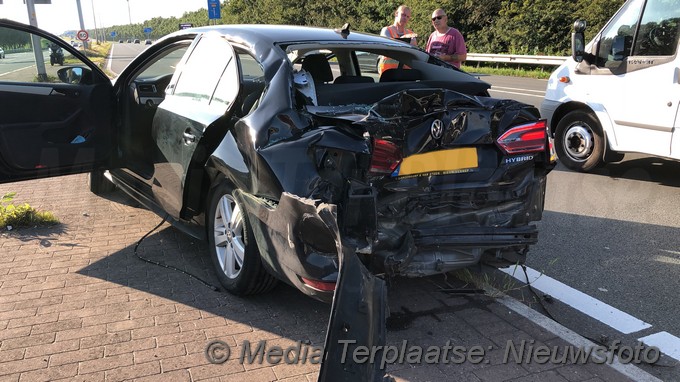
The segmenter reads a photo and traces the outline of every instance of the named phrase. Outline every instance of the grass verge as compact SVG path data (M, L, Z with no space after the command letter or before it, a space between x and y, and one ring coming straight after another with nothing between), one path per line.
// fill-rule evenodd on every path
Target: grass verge
M106 68L106 63L112 43L110 42L92 43L92 42L88 45L88 49L83 49L82 52L91 61L96 64L111 78L114 76L109 72ZM75 65L80 64L80 60L76 59L77 58L71 56L71 57L65 59L65 65L73 64Z
M461 69L469 73L491 75L519 77L542 79L547 79L556 67L557 66L538 66L534 67L526 66L499 66L501 65L493 66L488 66L479 64L481 65L462 65Z

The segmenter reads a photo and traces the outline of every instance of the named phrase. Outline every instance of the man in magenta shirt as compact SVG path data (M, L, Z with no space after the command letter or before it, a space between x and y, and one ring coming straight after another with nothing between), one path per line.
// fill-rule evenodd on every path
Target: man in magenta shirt
M464 39L461 33L456 29L448 26L447 21L447 16L444 10L440 8L434 11L432 15L432 21L435 31L429 36L426 47L427 52L436 56L440 59L460 68L461 62L465 61L467 56L467 51Z

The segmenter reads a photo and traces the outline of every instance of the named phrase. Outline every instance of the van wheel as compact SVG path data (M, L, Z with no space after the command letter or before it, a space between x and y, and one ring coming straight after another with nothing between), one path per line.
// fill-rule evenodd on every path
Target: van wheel
M223 183L217 187L211 194L207 215L207 222L209 249L218 279L225 289L229 292L236 295L246 295L263 293L272 289L278 280L268 273L262 264L260 254L246 214L234 197L231 188Z
M89 175L89 183L90 191L96 195L103 195L114 191L116 186L104 175L105 170L93 170Z
M585 111L577 110L569 113L562 118L557 126L555 134L555 146L560 162L570 169L578 171L586 172L591 170L600 164L604 147L604 143L602 129L599 123L593 114Z

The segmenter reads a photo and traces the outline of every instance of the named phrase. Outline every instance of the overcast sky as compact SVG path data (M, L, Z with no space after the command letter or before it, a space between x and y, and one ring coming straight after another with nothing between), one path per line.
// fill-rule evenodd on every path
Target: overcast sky
M140 23L155 17L178 17L189 11L195 11L202 8L207 10L208 0L129 0L130 16L133 23ZM77 6L77 0L51 0L52 4L39 4L35 6L37 19L39 28L46 30L54 34L60 34L67 30L80 30ZM93 14L96 15L97 27L128 24L128 0L80 0L85 29L93 29L95 24ZM3 0L0 6L0 18L6 18L28 24L28 12L23 0Z

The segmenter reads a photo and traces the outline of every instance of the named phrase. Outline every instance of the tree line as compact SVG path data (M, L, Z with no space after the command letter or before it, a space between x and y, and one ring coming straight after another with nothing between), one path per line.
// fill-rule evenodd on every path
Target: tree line
M30 44L30 35L25 33L14 30L5 29L1 35L0 33L0 47L4 47L6 49L14 49L18 47L23 47Z
M412 8L412 16L408 26L419 35L419 46L424 47L427 37L433 30L430 19L432 12L441 7L448 13L449 25L460 30L466 40L468 51L478 53L497 53L551 55L568 55L570 50L570 36L574 20L585 19L589 22L586 37L590 39L625 1L623 0L460 0L420 0L411 4L403 2ZM221 3L221 19L216 22L223 24L289 24L337 28L349 22L352 30L378 34L382 27L392 24L394 11L402 2L372 0L346 1L341 2L310 0L229 0ZM207 9L191 11L178 18L154 18L139 24L114 26L100 29L100 34L110 39L110 32L116 32L114 39L125 38L157 38L177 30L180 23L190 23L196 26L204 26L215 22L208 19ZM146 28L151 28L153 32L146 34L142 31Z

